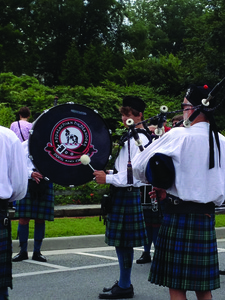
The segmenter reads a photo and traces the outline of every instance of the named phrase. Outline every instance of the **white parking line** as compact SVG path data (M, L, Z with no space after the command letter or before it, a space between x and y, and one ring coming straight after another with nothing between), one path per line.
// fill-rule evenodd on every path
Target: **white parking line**
M54 270L50 270L40 271L24 273L16 274L13 275L13 278L23 277L30 276L46 274L54 273L59 272L64 272L81 270L97 268L112 266L116 265L119 263L117 262L115 263L102 264L87 266L77 267L71 268L67 268L65 267L60 269Z
M13 274L13 278L18 278L22 277L39 275L46 274L61 272L66 272L82 270L106 267L118 265L118 258L115 256L111 256L103 255L92 253L91 252L111 251L115 250L115 247L111 247L107 246L107 247L90 248L70 249L61 250L43 251L42 253L47 256L54 255L58 255L73 254L86 256L106 259L116 261L116 262L100 264L86 266L74 267L72 268L59 265L31 260L24 260L23 262L32 264L41 265L48 268L54 268L52 269L39 271L23 273ZM218 248L218 253L225 253L225 248L219 247ZM139 251L143 251L142 247L138 247L133 249ZM29 252L28 255L32 257L32 252ZM154 252L154 248L152 248L150 252ZM224 242L224 238L223 240L219 241Z

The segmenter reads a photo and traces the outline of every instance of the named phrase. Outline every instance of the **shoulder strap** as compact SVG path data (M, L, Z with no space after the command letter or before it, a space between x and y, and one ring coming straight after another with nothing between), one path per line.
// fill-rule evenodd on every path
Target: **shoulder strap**
M122 146L123 146L126 141L133 136L132 133L133 132L127 132L120 138L119 145ZM141 133L145 135L148 139L151 144L152 141L152 137L151 133L148 133L145 129L141 128L136 128L134 129L138 132L136 133Z
M20 122L18 120L18 125L22 139L23 139L24 142L25 140L25 139L22 133L20 125Z

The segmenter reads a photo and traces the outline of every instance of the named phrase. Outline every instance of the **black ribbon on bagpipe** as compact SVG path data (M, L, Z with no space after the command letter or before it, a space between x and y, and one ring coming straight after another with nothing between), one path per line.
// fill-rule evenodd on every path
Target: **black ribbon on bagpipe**
M184 126L192 123L198 115L202 112L205 114L209 122L209 146L210 150L209 161L209 169L210 169L214 168L215 164L214 157L214 149L213 134L214 132L215 140L217 145L219 156L219 164L221 167L220 156L221 156L220 151L220 145L219 140L218 131L214 118L213 114L213 110L208 109L202 104L195 110L189 118L189 119L184 121Z
M129 130L125 133L123 135L120 139L118 145L119 143L119 146L116 154L116 158L118 157L120 150L121 146L122 148L127 140L128 144L128 154L127 173L127 184L133 184L133 174L131 161L130 154L130 139L133 137L139 144L140 142L139 133L141 133L145 135L148 138L149 142L145 145L143 147L141 143L139 146L138 146L141 152L142 151L151 143L153 138L155 137L149 129L139 128L134 128L132 125L132 130ZM114 173L118 173L117 172L114 168Z

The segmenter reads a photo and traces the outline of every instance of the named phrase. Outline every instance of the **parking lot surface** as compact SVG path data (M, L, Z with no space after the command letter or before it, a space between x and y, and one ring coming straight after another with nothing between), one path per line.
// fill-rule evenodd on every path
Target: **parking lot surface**
M52 240L43 243L43 249L42 253L47 257L48 261L47 263L36 262L31 260L32 252L29 252L30 259L20 262L13 263L13 290L9 290L10 300L47 300L51 299L58 300L86 300L98 299L98 295L102 290L104 286L111 286L119 277L119 267L114 247L110 247L104 244L104 235L97 236L77 237L69 242L61 238L59 247L56 242L52 241L52 247L59 248L54 250L47 244ZM132 283L134 287L134 299L139 300L162 300L169 299L168 288L157 286L148 282L148 275L151 264L138 265L134 262L142 254L142 248L135 248L134 253L134 261L132 273ZM218 239L218 246L220 269L225 269L225 239ZM213 299L220 300L224 300L225 290L225 276L220 276L221 280L221 288L213 292ZM187 300L196 299L194 292L187 292ZM14 244L14 254L18 252L19 246ZM65 244L65 249L62 248Z

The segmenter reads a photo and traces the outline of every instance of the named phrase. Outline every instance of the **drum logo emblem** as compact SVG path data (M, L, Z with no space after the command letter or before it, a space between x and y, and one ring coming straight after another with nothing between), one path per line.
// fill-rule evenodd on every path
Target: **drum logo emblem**
M91 143L92 141L92 135L90 129L85 122L79 119L69 118L61 120L56 124L52 130L50 137L50 142L47 143L45 150L52 158L61 164L70 166L81 165L80 159L81 155L85 154L91 157L98 152Z

